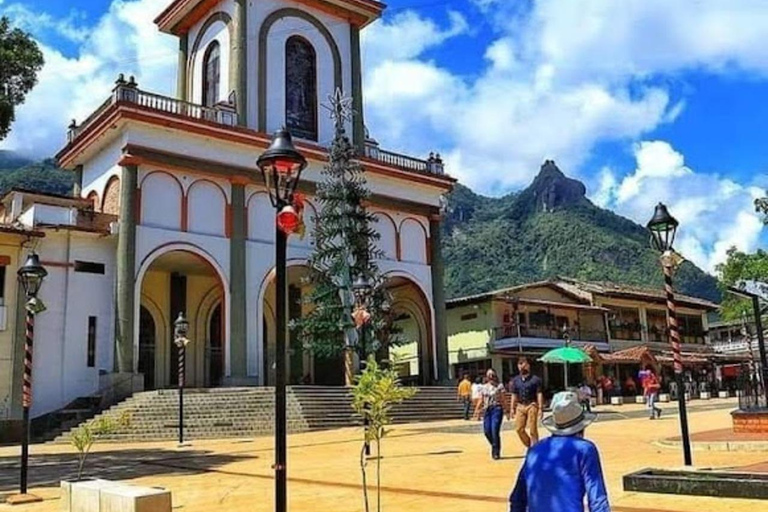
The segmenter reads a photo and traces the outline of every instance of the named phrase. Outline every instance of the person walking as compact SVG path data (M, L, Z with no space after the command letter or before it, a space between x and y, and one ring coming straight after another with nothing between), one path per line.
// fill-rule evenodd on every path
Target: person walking
M469 373L464 373L463 378L458 386L457 395L457 400L461 401L463 405L464 420L469 420L470 407L472 402L471 397L471 392L472 384L469 377Z
M660 417L661 415L662 409L657 406L658 396L661 386L660 380L655 371L650 365L647 365L645 377L643 381L644 394L646 398L646 402L650 413L650 419L652 420Z
M487 382L482 387L480 391L484 410L483 423L485 436L491 446L491 455L494 460L499 460L501 456L501 426L505 413L509 418L509 413L505 405L507 402L505 389L503 384L499 380L497 373L493 369L489 369L486 373Z
M511 387L511 410L514 415L516 431L524 446L530 447L538 441L538 420L543 417L543 383L539 377L531 374L530 363L525 356L519 358L517 363L519 374L513 379Z
M582 382L582 383L578 390L580 400L584 408L587 412L591 412L591 408L592 390L590 386L586 382Z
M611 512L597 447L584 437L585 428L595 420L597 414L585 412L580 404L576 393L566 391L557 393L552 400L552 414L543 421L543 425L553 434L530 448L527 454L509 499L509 512L584 512L584 497L586 496L590 512Z
M471 390L471 396L473 404L473 413L472 420L480 420L480 414L482 407L481 390L483 383L482 377L478 376L472 385Z

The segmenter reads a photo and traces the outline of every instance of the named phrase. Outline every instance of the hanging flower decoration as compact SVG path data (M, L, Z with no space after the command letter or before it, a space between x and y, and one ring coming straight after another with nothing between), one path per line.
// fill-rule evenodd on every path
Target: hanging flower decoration
M372 315L363 307L359 307L351 314L355 322L356 327L360 327L369 321Z
M292 204L287 205L283 207L277 216L277 224L279 228L288 235L293 234L297 234L300 238L304 237L306 229L303 219L303 214L305 202L305 198L303 194L295 193Z

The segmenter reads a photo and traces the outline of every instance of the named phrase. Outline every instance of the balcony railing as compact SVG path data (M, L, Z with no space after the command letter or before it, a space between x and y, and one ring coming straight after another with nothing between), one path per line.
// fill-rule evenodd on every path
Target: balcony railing
M509 325L494 328L494 339L517 338L521 337L547 339L558 340L563 340L563 335L562 330L557 328L543 326ZM603 342L607 342L607 337L605 331L593 330L585 330L577 329L569 332L572 339L576 341Z
M202 120L226 126L238 126L238 114L233 103L224 102L208 107L144 91L139 88L132 76L127 82L121 74L110 97L79 125L73 120L68 132L68 142L72 142L110 107L118 103L128 103L152 110L194 119ZM444 175L444 164L439 154L430 153L428 159L424 160L381 149L375 140L369 139L365 141L365 156L391 166L405 170L428 174Z
M69 128L68 140L71 142L97 118L112 105L119 103L130 103L153 110L195 119L203 120L228 126L236 126L238 122L238 116L234 105L224 102L211 107L207 107L172 98L143 91L139 89L132 76L127 82L120 74L111 96L87 118L79 126L73 121Z

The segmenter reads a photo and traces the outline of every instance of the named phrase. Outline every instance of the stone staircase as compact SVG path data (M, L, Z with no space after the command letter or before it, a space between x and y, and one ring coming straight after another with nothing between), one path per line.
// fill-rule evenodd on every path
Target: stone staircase
M274 388L267 387L184 389L184 419L185 439L240 438L253 437L273 434L274 420ZM138 393L96 416L94 419L104 416L118 417L126 411L131 419L129 426L101 439L118 442L161 440L172 440L178 438L178 390L157 390ZM287 389L287 426L290 433L346 427L360 424L351 407L351 396L347 387L293 386ZM392 416L395 423L430 421L461 418L462 410L453 388L429 387L420 389L416 396L392 409ZM53 442L68 443L71 435L71 429L58 436Z

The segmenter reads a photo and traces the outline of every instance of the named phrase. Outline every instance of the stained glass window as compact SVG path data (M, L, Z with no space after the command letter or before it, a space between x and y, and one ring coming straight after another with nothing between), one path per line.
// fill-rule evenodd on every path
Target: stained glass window
M315 51L311 44L303 38L298 36L291 36L286 43L286 88L285 92L286 118L286 127L294 136L317 141L317 95L316 72L316 56Z
M204 106L212 106L219 101L220 81L220 47L218 41L213 41L208 47L205 53L203 61L203 95L202 102Z

